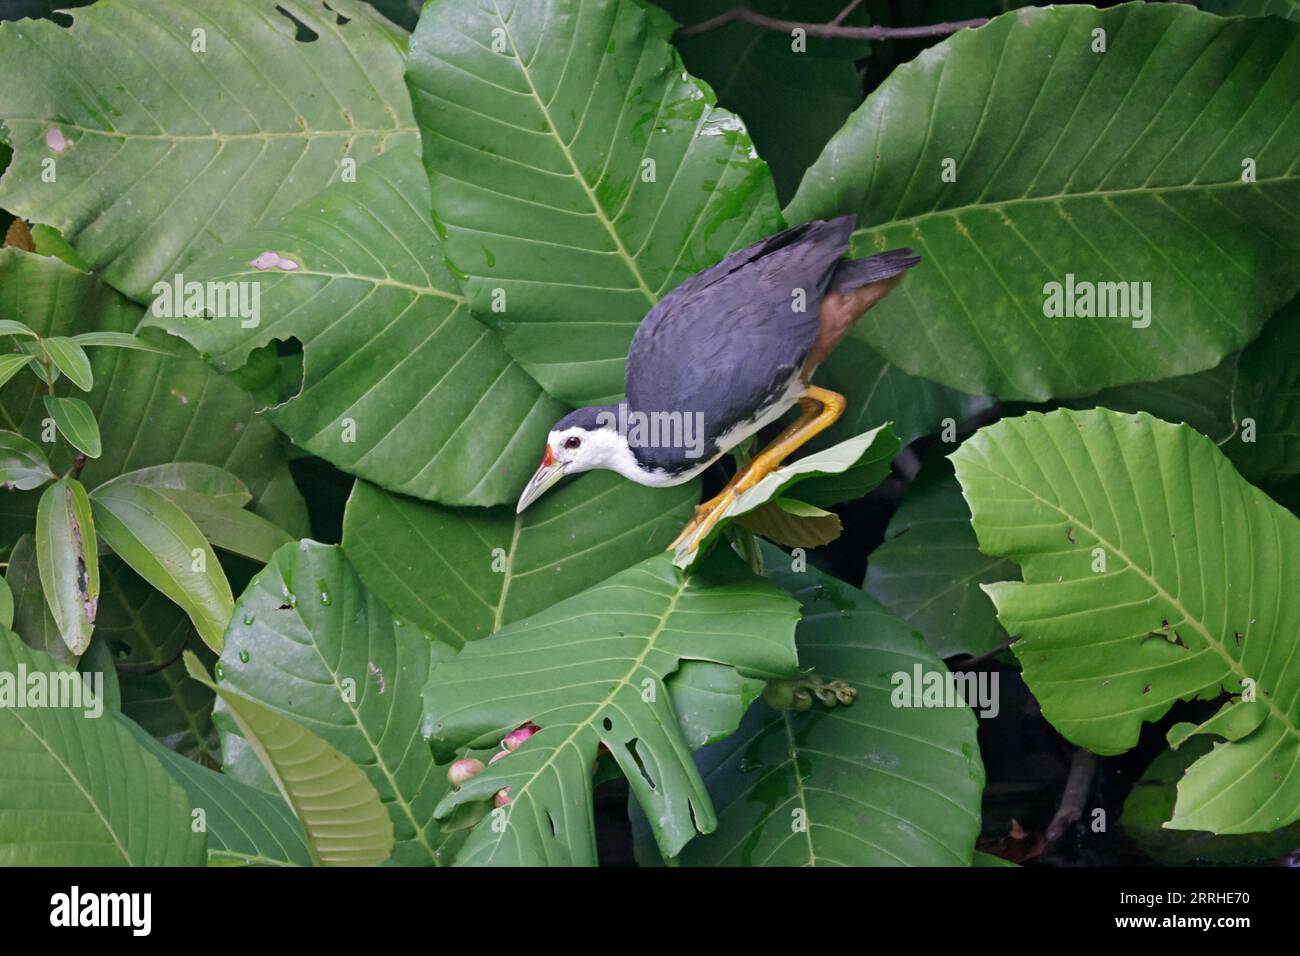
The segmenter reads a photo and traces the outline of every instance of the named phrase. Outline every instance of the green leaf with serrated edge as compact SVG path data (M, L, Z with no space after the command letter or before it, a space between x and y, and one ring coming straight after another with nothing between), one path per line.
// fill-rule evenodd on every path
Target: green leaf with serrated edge
M214 701L213 692L188 676L180 656L184 648L194 649L206 666L214 665L216 658L199 640L184 611L132 571L117 557L109 554L101 559L101 597L92 650L97 643L110 647L120 669L118 675L124 714L169 748L192 760L211 766L220 765L222 756L211 715Z
M1289 557L1300 551L1300 520L1243 480L1210 441L1187 427L1101 409L1087 412L1061 411L1006 420L978 431L952 455L982 550L1019 563L1025 581L985 585L1008 632L1022 637L1013 647L1046 718L1071 741L1101 754L1119 753L1135 745L1142 722L1158 720L1178 699L1217 698L1224 692L1252 697L1267 709L1267 718L1253 732L1221 744L1191 767L1181 783L1173 828L1239 833L1276 829L1300 818L1300 778L1291 771L1300 760L1295 646L1300 637L1300 606L1287 599L1300 588L1300 570Z
M220 653L225 629L235 606L229 583L207 539L184 511L161 493L143 485L117 484L96 489L91 495L97 528L104 541L128 566L187 613L203 642Z
M114 0L81 10L68 30L43 21L0 27L0 111L10 132L15 155L0 187L0 206L26 218L55 226L106 282L141 302L154 297L157 282L173 282L199 255L255 226L271 223L342 175L344 158L362 162L416 136L401 78L406 36L364 4L346 0L229 0L218 5L188 0ZM45 160L54 159L58 175L52 183L41 179ZM311 42L297 41L295 19L316 34ZM204 30L205 52L194 53L194 29Z
M121 474L102 483L100 487L128 483L148 486L160 491L169 490L189 492L216 499L237 507L245 506L253 498L246 485L230 472L217 466L199 462L176 462L137 469Z
M344 470L390 489L447 504L490 505L514 500L539 460L548 429L565 412L508 355L495 333L471 317L453 277L441 263L444 255L430 216L429 189L416 146L397 148L358 171L356 182L340 182L296 209L274 227L243 235L186 269L188 281L257 284L259 317L255 325L233 313L211 319L157 314L158 302L145 321L185 338L224 373L240 369L263 344L293 338L302 343L305 369L300 391L265 414L297 444ZM289 272L252 266L267 249L292 257L301 267Z
M88 405L79 398L69 397L56 397L48 394L43 397L44 406L56 425L60 434L79 451L91 458L98 458L102 453L102 443L98 425L94 413Z
M7 866L195 866L203 861L204 837L191 831L188 799L155 758L120 724L106 714L94 716L100 705L84 688L82 676L19 641L13 633L0 630L0 674L36 676L73 706L0 706L0 864Z
M420 734L421 710L419 695L432 665L432 640L409 623L400 622L364 587L339 547L307 541L283 547L241 595L222 656L222 685L295 721L359 765L383 801L394 831L393 862L426 866L449 861L450 857L432 811L447 787L445 768L438 768Z
M904 369L966 392L1036 400L1084 395L1103 387L1205 370L1253 339L1267 318L1300 289L1300 219L1278 215L1300 201L1300 120L1291 109L1300 80L1300 25L1278 20L1219 19L1185 5L1132 3L1103 10L1074 5L1014 11L975 30L963 30L892 73L851 117L807 174L785 215L791 223L853 211L859 217L851 248L857 256L906 245L925 258L898 290L856 323L852 332ZM1083 317L1099 291L1108 317ZM1070 301L1081 308L1064 311L1067 286L1078 281ZM1106 52L1095 52L1097 30L1105 37Z
M971 523L970 510L950 469L937 462L927 465L920 478L907 492L885 531L885 540L870 555L863 588L925 637L930 648L944 658L960 654L983 655L1005 643L1009 637L998 622L995 608L979 585L1014 578L1018 569L1009 561L981 553ZM938 480L926 480L924 476L933 467L945 475Z
M1169 749L1161 752L1136 781L1124 802L1119 821L1120 828L1145 854L1165 866L1183 866L1196 863L1238 864L1280 859L1300 845L1300 823L1294 823L1272 833L1241 834L1220 836L1207 832L1169 829L1166 825L1173 816L1177 783L1191 765L1211 751L1213 743L1208 737L1191 739L1177 750Z
M12 353L0 355L0 385L6 383L15 375L33 361L33 356L19 353Z
M48 486L41 495L36 518L36 548L40 578L47 605L69 650L79 657L91 640L100 594L96 530L85 488L76 479L64 478Z
M73 654L64 641L46 603L40 579L34 535L28 533L19 538L10 553L5 575L6 583L12 591L14 599L14 629L27 645L48 655L67 667L76 667L77 655Z
M163 767L184 790L194 811L202 810L207 842L207 861L209 866L310 866L312 861L301 825L284 799L279 794L269 794L202 766L163 746L131 720L123 720L123 724L161 763Z
M562 0L475 0L427 4L412 38L406 77L431 183L434 217L445 234L445 250L475 314L501 332L505 347L550 394L573 405L608 402L623 392L623 363L636 325L649 308L681 281L782 226L771 179L737 116L715 106L711 89L685 72L672 46L648 26L646 14L633 0L595 0L575 7Z
M639 803L646 809L664 854L675 855L696 833L712 831L716 816L662 684L685 660L703 660L731 666L750 678L791 677L797 666L793 644L795 605L775 588L750 573L734 556L721 551L690 576L676 570L666 554L650 558L571 598L470 645L434 670L425 690L425 731L436 753L448 756L461 746L485 746L529 720L542 727L516 751L486 768L442 800L435 812L443 818L465 802L487 799L508 786L510 804L489 814L472 832L457 859L457 865L595 865L596 859L591 786L592 768L601 743L613 754Z
M166 355L176 354L171 350L145 341L129 333L106 331L81 333L71 337L73 342L82 347L111 347L150 352Z
M21 435L8 431L0 431L0 487L7 491L12 490L26 491L38 488L55 477L41 448Z
M117 349L96 349L90 354L96 387L85 397L101 427L102 456L86 462L79 478L89 489L128 471L178 462L196 462L222 467L236 475L254 495L253 510L295 534L307 533L306 507L288 475L285 440L254 412L254 404L247 394L212 370L181 342L174 343L185 354L175 357ZM123 331L136 327L143 310L89 275L58 260L10 249L0 249L0 314L17 315L43 335L73 335L95 329ZM0 424L38 443L51 436L42 421L48 416L41 399L46 389L32 376L22 375L0 390ZM14 540L30 526L36 503L36 495L15 495L0 518L0 543ZM73 449L60 442L47 449L55 472L65 472L73 463Z
M360 481L354 485L344 517L343 547L366 586L398 614L454 647L486 636L512 622L546 608L667 547L689 518L700 495L697 481L666 489L647 489L610 472L593 472L556 487L520 515L512 509L453 509L393 495Z
M795 40L788 32L737 22L678 41L677 47L688 69L712 86L720 104L743 118L760 155L769 163L779 193L785 201L793 195L805 170L815 161L822 148L862 100L862 82L855 62L870 56L870 44L864 40L805 36ZM829 22L845 9L848 0L751 0L747 7L765 16L801 22ZM706 21L736 6L731 0L669 0L664 4L683 26ZM869 19L860 7L844 21L847 26L868 26Z
M813 504L824 505L860 497L886 477L892 460L900 445L887 423L870 431L825 450L813 453L775 469L751 488L741 493L723 510L717 523L701 539L696 532L679 544L674 561L681 567L689 567L705 552L726 522L753 510L798 484L797 498ZM696 545L692 551L685 550L691 544Z
M352 760L292 720L275 711L214 682L193 653L185 651L184 660L190 676L209 687L227 703L229 711L303 827L312 863L324 866L375 866L385 861L393 850L393 826L375 788Z
M984 780L973 713L957 699L953 706L898 706L900 675L911 681L917 672L947 676L947 670L912 629L864 593L814 569L791 571L790 557L769 546L763 549L769 575L804 603L796 638L801 665L825 681L842 680L858 691L851 703L828 707L815 701L809 711L775 710L762 700L750 708L736 733L696 755L701 774L720 809L717 831L685 846L679 862L698 866L969 865L981 825L980 806ZM648 862L653 850L639 821L638 856Z
M57 336L45 339L41 342L53 364L76 386L83 391L89 391L93 386L93 375L88 357L82 348L71 338Z

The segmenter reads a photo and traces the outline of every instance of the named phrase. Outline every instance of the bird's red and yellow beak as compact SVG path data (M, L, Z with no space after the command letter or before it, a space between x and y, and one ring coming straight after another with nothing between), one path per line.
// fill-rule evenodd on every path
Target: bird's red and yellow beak
M556 460L551 446L548 444L541 464L522 492L518 502L516 512L520 513L541 496L564 476L564 464Z

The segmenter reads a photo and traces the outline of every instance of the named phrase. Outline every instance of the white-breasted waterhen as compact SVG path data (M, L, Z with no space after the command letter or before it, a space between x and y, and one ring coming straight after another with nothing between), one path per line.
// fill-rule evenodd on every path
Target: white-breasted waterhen
M921 260L908 249L896 249L861 259L845 259L856 218L844 216L796 226L753 244L681 283L650 310L634 334L625 369L626 402L577 409L559 420L551 430L542 463L523 491L516 510L521 512L564 476L603 467L647 486L671 486L690 480L734 447L799 404L801 416L736 474L719 494L697 508L694 518L670 548L694 549L734 497L754 485L812 437L832 424L846 408L843 396L810 383L811 376L862 315L897 285L905 272Z

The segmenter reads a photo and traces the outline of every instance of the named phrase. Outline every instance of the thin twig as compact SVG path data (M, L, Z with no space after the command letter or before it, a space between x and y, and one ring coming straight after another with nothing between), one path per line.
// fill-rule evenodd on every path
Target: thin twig
M1044 852L1061 839L1070 827L1081 818L1084 804L1090 791L1097 764L1097 757L1089 751L1079 748L1074 753L1060 804L1045 833Z
M835 26L839 26L857 7L861 5L862 0L852 0L834 19L830 21L830 25Z
M744 22L768 30L788 33L800 29L808 36L817 38L871 40L906 39L945 36L967 27L978 27L988 22L987 17L908 27L864 26L845 26L841 20L857 6L853 2L836 19L825 23L798 22L770 17L745 7L736 7L710 19L682 27L677 31L676 38L683 39L709 32L734 22Z

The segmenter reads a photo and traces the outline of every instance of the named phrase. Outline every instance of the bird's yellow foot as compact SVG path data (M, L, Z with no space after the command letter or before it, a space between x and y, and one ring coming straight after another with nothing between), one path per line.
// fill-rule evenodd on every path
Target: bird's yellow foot
M729 489L714 499L699 507L695 518L691 521L668 549L676 552L674 562L682 565L699 547L735 500L738 492L734 489Z

